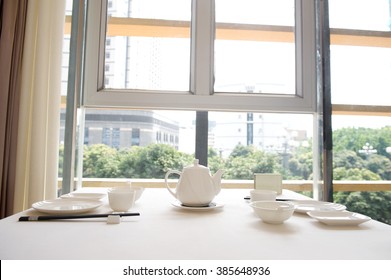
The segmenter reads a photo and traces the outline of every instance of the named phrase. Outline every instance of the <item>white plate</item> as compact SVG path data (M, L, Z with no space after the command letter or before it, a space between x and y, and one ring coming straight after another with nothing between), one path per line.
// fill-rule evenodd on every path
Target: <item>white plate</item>
M70 193L62 195L61 198L72 199L92 200L100 200L106 197L108 195L104 193L97 193L79 192L72 192L74 193Z
M47 200L35 203L31 206L36 210L45 213L54 214L52 213L63 214L74 214L87 212L92 210L102 205L102 202L98 201L88 200L84 200L76 199L78 200L66 199L56 199L52 200Z
M302 213L306 213L309 211L339 211L346 210L346 206L340 204L328 202L313 200L296 200L294 201L290 201L296 206L295 211L295 212Z
M176 200L171 202L173 206L183 209L195 211L205 211L222 208L225 205L220 203L215 202L211 202L208 206L189 206L183 205L180 201Z
M320 222L329 225L357 225L368 221L372 219L371 218L367 216L357 213L346 211L311 211L307 213L310 217L317 219Z

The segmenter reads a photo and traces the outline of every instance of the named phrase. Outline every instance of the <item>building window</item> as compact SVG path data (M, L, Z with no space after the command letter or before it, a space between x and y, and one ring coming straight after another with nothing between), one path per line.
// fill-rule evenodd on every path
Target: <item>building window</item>
M112 147L117 148L115 149L119 149L120 147L121 142L120 135L121 137L120 128L113 128L112 131Z
M132 129L131 144L133 146L139 146L140 144L140 129L136 128L134 128Z
M111 144L111 129L109 128L104 127L102 130L102 143L108 146L112 145Z

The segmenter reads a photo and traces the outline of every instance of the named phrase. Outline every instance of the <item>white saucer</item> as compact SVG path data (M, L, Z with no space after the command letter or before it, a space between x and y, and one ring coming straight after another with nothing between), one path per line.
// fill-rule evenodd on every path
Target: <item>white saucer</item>
M290 201L296 206L295 211L295 212L302 213L306 213L309 211L341 211L346 210L346 206L340 204L322 201L312 200L296 200L294 201Z
M35 210L45 213L54 214L75 214L87 212L97 208L102 205L102 201L85 200L75 199L77 200L69 199L55 199L51 200L47 200L34 203L32 206Z
M172 201L171 204L176 207L183 209L195 211L208 211L210 210L222 208L224 205L224 204L216 202L212 202L207 206L189 206L183 205L180 201L176 200L177 201Z
M346 211L309 211L307 214L311 217L317 219L318 221L327 225L357 225L368 221L372 219L371 218L367 216L357 213Z
M107 194L103 193L98 193L80 192L73 192L71 193L65 194L61 196L61 198L70 199L74 199L91 200L101 200L107 196Z

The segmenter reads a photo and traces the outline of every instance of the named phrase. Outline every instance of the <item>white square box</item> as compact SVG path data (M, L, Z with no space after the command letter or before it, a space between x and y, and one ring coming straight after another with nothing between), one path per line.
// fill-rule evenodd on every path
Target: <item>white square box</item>
M277 194L281 194L282 192L282 175L278 174L266 173L257 173L255 174L254 175L254 188L257 189L269 190L273 190L277 192Z

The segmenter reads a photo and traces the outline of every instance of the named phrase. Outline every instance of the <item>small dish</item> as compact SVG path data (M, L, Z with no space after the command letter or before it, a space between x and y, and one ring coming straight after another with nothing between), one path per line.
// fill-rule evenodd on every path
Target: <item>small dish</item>
M77 214L87 212L97 208L103 204L101 201L86 200L76 199L55 199L51 200L47 200L34 203L32 206L35 210L45 213L52 214Z
M329 202L313 200L296 200L291 202L295 205L296 205L295 212L306 214L309 211L341 211L346 210L346 206L340 204Z
M73 199L90 200L101 200L103 199L108 195L104 193L98 193L80 192L73 192L71 193L65 194L61 196L61 198L68 199Z
M183 205L180 201L176 200L177 201L172 201L171 204L176 207L187 210L196 211L207 211L217 209L223 208L224 204L215 202L211 202L209 205L205 206L189 206Z
M335 225L333 226L342 225L358 225L367 221L371 220L371 218L367 216L357 213L346 211L309 211L307 214L311 217L316 219L320 222L327 225Z

